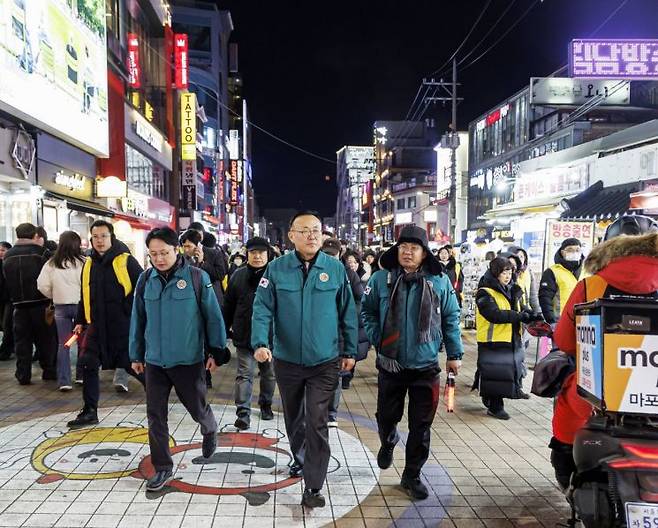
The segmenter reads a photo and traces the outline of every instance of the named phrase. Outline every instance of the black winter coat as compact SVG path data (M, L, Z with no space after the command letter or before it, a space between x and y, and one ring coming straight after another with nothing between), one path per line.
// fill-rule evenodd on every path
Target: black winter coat
M355 301L358 318L358 339L356 361L360 361L366 358L370 347L370 343L367 336L361 313L361 301L364 291L363 283L357 273L346 266L345 267ZM342 341L340 344L342 350ZM339 336L341 335L339 331Z
M447 275L453 287L457 294L458 299L461 306L461 293L463 289L464 278L463 269L461 265L460 266L459 274L457 274L457 268L456 270L457 263L455 258L451 256L447 263L440 261L443 268L443 272Z
M522 387L521 382L525 374L524 359L524 349L521 338L521 327L522 315L520 311L521 305L522 289L514 283L509 288L505 288L488 270L480 282L480 288L476 295L476 304L481 315L490 322L496 324L512 324L512 343L497 342L487 343L478 343L478 358L479 389L482 397L489 397L518 398ZM491 295L482 289L486 287L501 293L510 301L511 310L501 310ZM473 387L478 386L477 376Z
M251 342L251 324L255 292L267 266L257 270L249 266L244 266L237 269L230 278L223 302L223 314L226 328L229 332L235 346L252 351Z
M91 323L86 329L82 342L81 364L93 368L100 365L104 369L126 368L130 366L128 351L129 331L134 291L137 280L143 269L132 255L127 258L127 270L134 289L126 298L123 286L119 283L112 265L113 259L120 254L129 252L128 246L115 239L110 250L101 256L94 250L91 254L92 263L90 277ZM82 299L78 306L76 324L86 324Z
M51 302L44 297L37 288L37 279L43 266L52 255L46 248L34 243L18 243L6 252L2 265L1 271L4 275L4 285L10 300L15 307L28 307L41 304L45 305Z

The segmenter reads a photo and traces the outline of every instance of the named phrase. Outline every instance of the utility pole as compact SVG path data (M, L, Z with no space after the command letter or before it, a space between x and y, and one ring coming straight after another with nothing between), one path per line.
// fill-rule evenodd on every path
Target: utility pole
M445 103L451 103L452 114L449 132L443 135L441 139L441 148L451 148L451 167L449 197L449 221L448 234L452 243L456 240L455 226L456 228L456 181L457 177L456 156L456 151L459 146L459 136L457 130L457 104L464 99L457 96L457 88L459 84L457 81L457 59L454 57L452 65L452 81L448 82L441 79L438 82L433 79L430 81L423 80L423 85L439 87L443 89L446 95L438 97L434 96L425 98L425 103L434 102L442 102L445 107ZM438 225L440 208L439 203L439 184L440 180L437 167L436 227L438 232Z

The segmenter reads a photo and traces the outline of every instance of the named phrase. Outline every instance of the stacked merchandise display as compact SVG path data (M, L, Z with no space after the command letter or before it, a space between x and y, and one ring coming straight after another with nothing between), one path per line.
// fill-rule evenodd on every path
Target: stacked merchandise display
M476 254L472 253L464 253L461 262L463 266L464 282L462 296L462 313L464 329L475 329L475 299L478 288L479 281L487 269L487 261Z

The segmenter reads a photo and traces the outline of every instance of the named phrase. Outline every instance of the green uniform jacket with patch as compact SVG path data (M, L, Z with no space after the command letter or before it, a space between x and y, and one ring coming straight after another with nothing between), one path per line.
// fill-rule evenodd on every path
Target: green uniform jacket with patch
M204 337L210 350L224 348L226 344L226 334L224 322L217 298L208 274L201 269L201 297L198 303L194 288L189 264L185 263L174 271L172 276L163 287L163 280L155 270L149 274L145 284L143 298L135 295L132 310L129 344L130 360L134 362L144 362L165 368L181 365L190 365L204 361ZM146 278L148 272L143 272L138 281L138 284Z
M463 354L460 325L460 310L455 292L446 273L439 275L428 275L426 279L430 282L440 301L441 317L441 335L438 340L426 343L418 343L418 332L419 309L422 290L419 284L412 284L406 301L405 324L400 330L400 352L398 361L405 369L421 369L437 364L440 347L444 343L448 360L461 359ZM372 275L362 298L362 314L368 339L379 351L382 330L389 305L390 290L388 283L388 270L380 270ZM393 283L397 276L396 272L392 272Z
M334 359L339 356L354 357L356 353L358 334L358 322L354 300L344 267L340 261L320 252L304 280L303 264L293 251L270 263L257 289L253 309L251 342L254 349L269 343L270 328L273 327L274 338L273 355L278 359L305 366L314 366ZM338 331L343 336L344 349L339 352Z

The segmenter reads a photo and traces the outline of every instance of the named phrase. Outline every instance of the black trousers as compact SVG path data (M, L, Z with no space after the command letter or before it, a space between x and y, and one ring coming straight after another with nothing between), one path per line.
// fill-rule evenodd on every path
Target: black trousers
M14 345L16 356L16 378L22 382L29 382L31 378L31 371L33 352L33 346L36 346L37 356L45 379L57 380L56 365L56 331L54 323L49 326L45 320L45 305L41 304L36 306L23 308L15 308L13 313Z
M217 432L217 424L213 413L206 399L206 391L205 364L201 362L193 365L182 365L169 368L164 368L147 363L145 368L146 376L146 399L149 434L149 441L152 463L156 471L173 470L173 462L169 446L168 413L168 402L172 386L180 401L193 418L200 426L203 435Z
M82 368L83 392L83 399L85 408L97 409L98 407L100 395L100 382L99 367L97 366L85 365ZM123 369L143 385L144 386L145 382L145 378L144 374L137 374L131 367Z
M399 439L397 427L403 416L406 395L409 394L408 415L408 427L409 431L406 447L406 461L403 476L411 478L417 478L429 455L431 426L438 406L440 381L439 374L441 369L437 368L418 370L407 369L395 374L380 370L378 381L377 419L379 435L382 445L389 446L395 445Z
M6 304L0 303L0 317L2 321L3 337L0 346L0 359L8 359L14 352L13 314L13 307L10 302Z
M340 359L336 359L312 367L308 367L276 359L273 360L274 371L281 398L286 428L295 462L303 466L303 472L306 489L321 489L324 484L331 453L328 438L328 419L329 405L337 385L340 368Z

